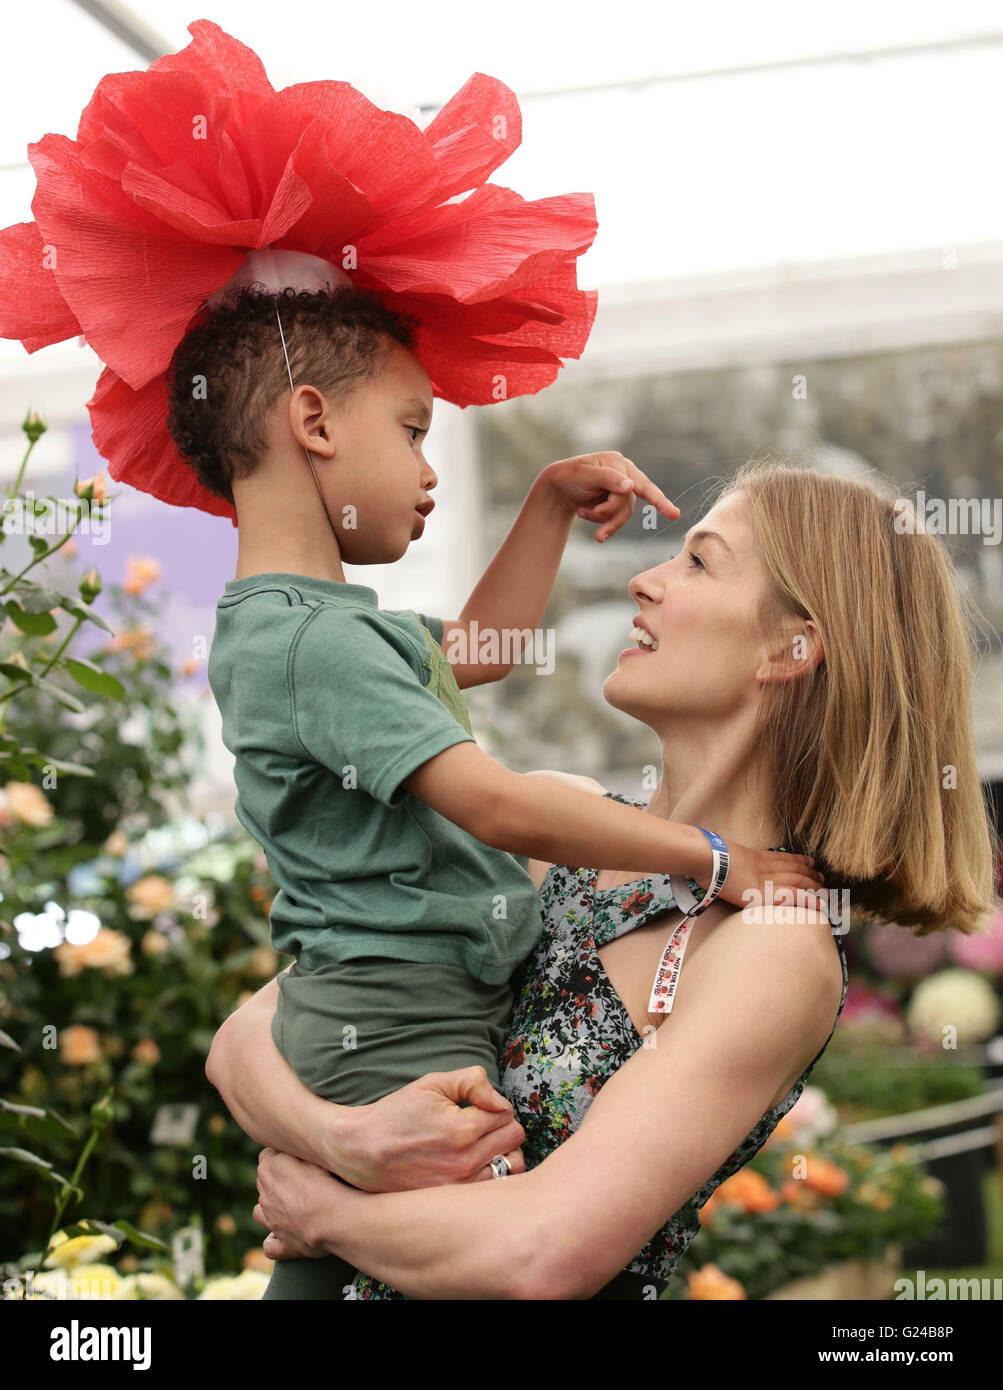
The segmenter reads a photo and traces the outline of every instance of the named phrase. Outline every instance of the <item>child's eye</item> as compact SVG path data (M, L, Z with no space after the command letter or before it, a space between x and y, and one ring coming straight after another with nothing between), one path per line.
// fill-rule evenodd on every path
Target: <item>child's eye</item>
M703 569L705 568L702 562L698 556L693 552L687 552L690 556L691 560L696 562L696 567Z
M418 436L422 435L427 432L419 427L415 427L405 426L406 430L410 433ZM417 442L417 439L412 439L412 442Z

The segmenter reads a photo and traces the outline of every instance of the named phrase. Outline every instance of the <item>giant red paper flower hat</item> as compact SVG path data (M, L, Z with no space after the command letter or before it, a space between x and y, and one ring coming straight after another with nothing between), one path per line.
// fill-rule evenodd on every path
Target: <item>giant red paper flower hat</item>
M317 81L274 90L257 55L207 19L188 25L192 43L141 71L106 75L82 114L75 141L51 132L27 148L38 186L31 205L36 220L0 230L0 336L19 339L29 352L82 334L105 365L89 403L94 441L112 476L172 504L236 518L232 505L205 489L179 454L167 428L167 370L176 348L209 299L247 263L247 252L267 248L304 252L332 262L356 285L376 292L389 308L419 317L414 350L437 396L461 406L496 401L500 376L505 398L534 393L554 381L565 359L581 356L595 318L597 293L577 287L576 262L597 231L593 195L577 192L528 202L509 188L484 182L521 142L521 114L514 93L498 80L476 72L423 130L404 115L380 109L346 82Z

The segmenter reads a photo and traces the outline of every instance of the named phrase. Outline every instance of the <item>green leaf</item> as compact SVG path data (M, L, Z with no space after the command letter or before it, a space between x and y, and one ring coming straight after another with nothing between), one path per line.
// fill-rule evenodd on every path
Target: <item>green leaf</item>
M45 1108L17 1104L0 1097L0 1108L10 1113L26 1116L32 1116L40 1118L44 1118L46 1114Z
M41 752L35 754L33 750L33 760L39 765L49 765L57 771L69 773L75 775L91 777L95 775L94 769L87 766L52 758Z
M0 661L0 672L19 683L26 680L34 683L36 678L33 673L15 662Z
M53 1169L51 1163L25 1150L18 1148L0 1148L0 1157L5 1157L32 1164L47 1170Z
M49 693L57 700L76 712L84 712L85 706L81 701L47 677L35 676L33 682L35 686Z
M62 595L56 591L37 585L33 585L30 589L23 591L15 591L15 597L25 612L33 614L49 612L60 604Z
M77 597L71 596L66 596L61 599L60 607L74 616L81 617L95 624L113 635L115 630L98 614L87 604Z
M158 1238L139 1231L126 1220L120 1218L114 1224L132 1243L144 1248L170 1253L170 1246Z
M45 636L57 629L57 623L49 612L33 613L28 613L22 610L12 599L5 606L8 615L16 627L23 633L30 636Z
M125 688L116 678L93 663L82 658L68 658L66 662L66 668L71 677L84 688L94 693L121 700L125 695Z
M8 780L23 781L30 780L33 769L33 764L31 760L25 760L7 753L0 753L0 761L2 761L4 772Z

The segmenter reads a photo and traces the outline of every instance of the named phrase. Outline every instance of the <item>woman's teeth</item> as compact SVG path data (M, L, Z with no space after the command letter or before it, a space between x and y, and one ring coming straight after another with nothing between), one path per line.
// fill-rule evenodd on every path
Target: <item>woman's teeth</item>
M653 651L657 651L658 647L658 642L648 633L644 630L635 626L632 630L631 637L641 645Z

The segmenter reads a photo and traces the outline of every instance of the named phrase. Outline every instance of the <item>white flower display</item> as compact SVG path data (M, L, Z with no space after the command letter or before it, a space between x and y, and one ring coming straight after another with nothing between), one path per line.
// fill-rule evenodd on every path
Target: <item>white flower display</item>
M1000 1020L1000 1007L994 988L981 974L964 969L954 968L940 971L921 981L914 991L907 1010L907 1024L914 1036L926 1038L939 1044L945 1040L945 1029L956 1029L956 1043L962 1046L982 1042L994 1035Z

